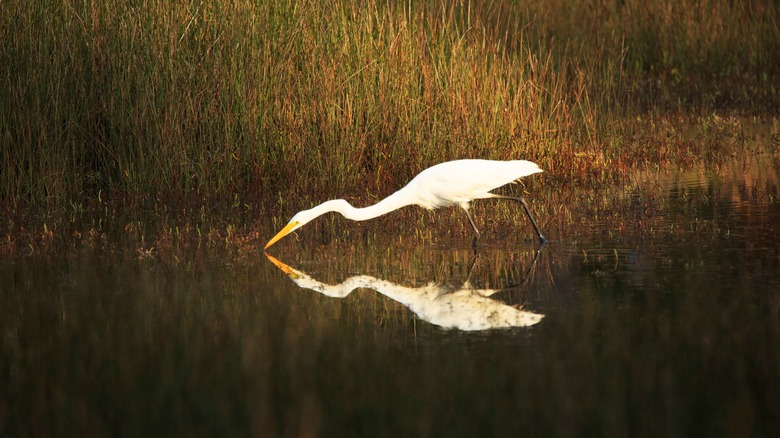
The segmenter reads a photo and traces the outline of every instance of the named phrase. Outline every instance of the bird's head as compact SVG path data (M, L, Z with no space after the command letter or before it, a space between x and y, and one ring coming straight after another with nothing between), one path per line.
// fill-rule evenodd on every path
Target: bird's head
M312 214L312 210L305 210L300 212L299 212L292 217L286 226L282 229L266 244L264 249L268 248L282 238L314 219L317 215Z
M319 216L329 212L335 211L344 214L352 208L344 199L335 199L323 203L313 208L296 213L290 220L288 224L281 230L266 244L265 249L269 248L273 244L288 234L296 230Z

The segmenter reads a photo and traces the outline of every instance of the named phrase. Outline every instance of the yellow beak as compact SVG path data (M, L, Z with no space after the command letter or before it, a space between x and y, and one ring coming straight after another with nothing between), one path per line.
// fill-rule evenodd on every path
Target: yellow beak
M266 249L291 232L292 230L297 228L299 224L297 221L291 221L281 230L266 244L264 249Z
M294 269L273 257L267 254L265 254L268 259L281 270L286 274L291 277L296 279L300 277L300 274Z

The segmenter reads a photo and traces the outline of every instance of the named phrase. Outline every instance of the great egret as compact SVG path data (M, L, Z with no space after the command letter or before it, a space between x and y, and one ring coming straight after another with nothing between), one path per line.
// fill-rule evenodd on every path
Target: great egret
M368 275L355 275L341 283L334 285L322 282L299 270L293 268L267 254L267 258L287 275L299 287L312 290L333 298L344 298L354 290L360 288L370 288L406 306L421 319L443 328L470 331L531 326L540 322L545 315L530 312L518 306L513 306L491 297L508 289L475 289L468 281L459 285L444 285L431 282L425 286L416 288L401 285Z
M464 209L476 235L473 241L474 249L480 234L469 211L470 201L477 199L486 199L493 198L514 200L521 203L542 244L546 242L524 199L491 193L490 191L532 174L543 172L535 163L525 160L503 161L472 159L464 159L437 164L421 172L404 187L374 205L363 208L355 208L343 199L339 199L327 201L311 209L297 212L285 227L276 234L266 245L265 250L285 236L319 216L329 212L338 212L348 219L359 221L371 219L403 207L416 204L429 210L457 205Z

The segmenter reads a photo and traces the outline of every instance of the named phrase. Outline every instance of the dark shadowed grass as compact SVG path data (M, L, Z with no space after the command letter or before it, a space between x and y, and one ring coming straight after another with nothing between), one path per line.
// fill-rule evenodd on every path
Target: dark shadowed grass
M202 216L213 209L282 215L332 196L358 197L366 202L385 196L428 165L455 158L530 159L539 163L555 180L580 186L621 180L631 166L710 153L673 135L657 135L669 113L692 115L739 111L755 114L775 113L778 107L778 10L774 2L651 2L611 2L589 1L408 3L368 1L254 2L245 1L195 2L131 1L116 5L85 1L13 1L0 3L0 130L1 156L0 194L5 212L34 208L52 212L108 202L123 210L172 209Z
M628 174L616 180L597 173L590 164L605 157L579 154L575 157L577 165L573 178L549 172L533 175L516 184L496 189L500 194L525 196L544 234L554 242L576 242L585 239L613 239L628 234L642 239L679 238L707 241L729 235L728 218L699 212L722 209L730 203L751 205L745 211L761 220L778 204L776 167L778 162L778 120L758 125L745 120L711 116L691 123L655 123L656 135L648 138L637 136L635 141L654 146L659 135L669 147L656 147L663 160L637 163L607 162L609 166L621 165ZM86 247L109 253L121 252L131 258L164 260L176 264L183 253L193 252L200 254L222 251L227 262L256 259L266 241L287 223L289 216L284 213L268 218L267 211L239 202L188 207L185 200L177 204L154 201L135 208L125 208L117 202L100 200L72 204L51 213L26 210L5 215L0 222L0 256L31 255L46 257L75 253ZM428 211L411 205L370 221L353 222L337 214L324 215L289 237L278 251L283 255L285 246L301 252L315 247L325 261L328 253L342 253L355 246L384 246L472 251L473 230L460 207ZM470 210L481 233L480 248L508 247L533 248L537 242L533 228L518 203L499 200L476 200ZM311 194L298 202L305 208L322 201ZM702 194L697 184L710 180L719 182ZM356 205L365 205L375 198L349 197Z

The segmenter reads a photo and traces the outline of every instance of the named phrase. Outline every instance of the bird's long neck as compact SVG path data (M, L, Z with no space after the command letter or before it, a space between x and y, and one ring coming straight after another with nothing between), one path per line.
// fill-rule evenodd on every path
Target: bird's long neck
M403 207L416 203L409 198L407 194L397 191L379 202L371 206L360 208L355 208L345 200L339 199L326 202L315 208L322 209L321 214L330 211L338 212L348 219L358 221L369 220Z

